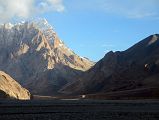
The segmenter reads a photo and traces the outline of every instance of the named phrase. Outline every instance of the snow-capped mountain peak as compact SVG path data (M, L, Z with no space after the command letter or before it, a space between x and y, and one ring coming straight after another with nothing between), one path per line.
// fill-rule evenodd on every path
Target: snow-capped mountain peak
M42 18L37 18L39 19L35 19L27 21L23 21L15 24L7 23L2 25L2 27L0 27L0 48L5 47L10 47L14 46L16 51L14 51L14 56L16 56L16 57L27 53L28 51L33 52L35 51L42 52L43 56L45 56L45 59L47 59L47 55L51 57L48 61L49 61L48 66L52 66L47 68L51 69L54 68L54 64L60 62L66 65L70 64L72 66L76 67L77 69L81 69L85 68L85 66L82 62L79 64L82 64L82 67L71 61L79 61L84 60L85 62L91 63L90 61L81 57L77 55L69 48L65 45L63 41L61 41L51 25L50 25L46 19ZM53 57L57 58L54 61ZM65 56L65 58L62 57ZM68 57L72 56L71 57L71 58Z
M24 36L26 34L31 34L28 36L33 36L37 33L34 32L38 31L42 33L45 37L49 43L50 45L54 45L55 40L56 38L56 34L53 28L48 22L45 18L41 18L37 19L33 19L28 21L22 21L18 23L12 24L13 23L9 23L1 24L0 27L0 33L3 32L3 34L8 34L7 39L2 37L5 37L0 35L0 39L5 41L1 43L4 43L13 42L13 39L12 39L14 35L18 33L19 34L23 34L20 36Z
M81 74L81 72L89 69L94 63L86 59L81 58L66 46L60 39L54 30L52 26L48 23L46 19L34 19L36 20L24 21L13 25L9 23L7 24L3 24L0 28L0 69L5 71L11 75L23 85L34 93L46 93L50 95L56 93L61 87L63 85L70 81L70 82L74 80L74 78ZM60 87L56 90L52 89L54 85ZM47 92L44 89L48 88Z
M52 26L52 24L51 26L45 18L38 18L40 19L33 20L28 23L31 24L36 28L40 30L46 37L49 41L51 45L52 44L54 43L55 35L56 34Z
M44 31L44 32L48 30L52 30L53 34L54 33L56 32L53 30L52 24L51 26L45 18L40 18L38 19L31 20L30 19L29 24L33 24L34 27L36 27L42 31Z

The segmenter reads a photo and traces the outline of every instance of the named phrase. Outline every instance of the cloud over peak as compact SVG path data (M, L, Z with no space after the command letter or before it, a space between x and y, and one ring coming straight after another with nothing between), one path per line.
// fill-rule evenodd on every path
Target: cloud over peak
M64 7L62 0L41 0L41 2L37 3L38 7L38 9L37 10L42 12L53 11L59 12L63 12L65 8Z
M19 18L26 18L31 17L38 14L43 14L43 13L52 11L57 12L63 12L65 8L63 4L63 1L61 0L0 0L0 15L1 17L0 22L6 22L12 19Z

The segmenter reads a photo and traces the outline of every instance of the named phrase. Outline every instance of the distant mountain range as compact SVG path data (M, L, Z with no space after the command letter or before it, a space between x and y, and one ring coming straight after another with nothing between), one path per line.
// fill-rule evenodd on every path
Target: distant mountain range
M81 57L76 54L65 45L59 38L53 28L45 19L38 19L30 21L26 22L22 22L14 25L10 23L0 25L0 70L4 71L10 75L18 82L24 87L28 89L31 93L35 95L60 96L64 95L67 96L73 96L85 94L90 97L97 95L100 96L117 96L114 98L118 98L123 95L131 97L131 95L135 96L136 95L145 97L145 95L150 97L155 96L159 96L159 86L159 35L157 34L152 35L146 38L128 49L124 51L119 51L115 52L111 51L106 54L99 62L95 63L87 59L88 58ZM0 86L3 88L3 85Z

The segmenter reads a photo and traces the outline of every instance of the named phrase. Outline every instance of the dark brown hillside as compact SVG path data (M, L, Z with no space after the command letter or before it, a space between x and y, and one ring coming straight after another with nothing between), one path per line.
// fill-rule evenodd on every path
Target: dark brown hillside
M112 52L112 51L106 54L104 58L97 62L95 66L88 71L83 74L81 78L78 79L78 81L71 84L66 85L62 90L61 88L61 92L69 94L80 94L103 93L119 91L130 90L142 88L147 89L145 88L158 87L159 85L159 35L155 34L148 37L125 51L121 52Z

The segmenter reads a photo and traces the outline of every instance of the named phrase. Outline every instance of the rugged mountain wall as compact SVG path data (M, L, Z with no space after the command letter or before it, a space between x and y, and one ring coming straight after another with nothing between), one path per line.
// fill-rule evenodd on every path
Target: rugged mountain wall
M159 77L159 35L155 34L148 37L125 51L121 52L112 52L112 51L106 54L104 58L97 62L96 65L86 72L82 74L82 75L78 80L73 83L65 85L60 91L66 94L81 94L102 93L118 91L130 90L142 88L143 89L147 88L158 87L159 85L158 79Z
M25 100L29 100L31 95L30 95L29 91L24 88L12 78L7 74L2 71L0 71L0 99L16 99Z
M58 37L56 33L52 27L48 23L45 19L37 19L39 20L34 20L26 22L19 23L13 25L9 23L0 25L0 69L6 72L12 76L23 86L30 90L33 94L48 95L57 95L60 88L67 83L74 81L82 72L88 70L94 63L88 60L77 55L71 50L67 47L65 45Z

